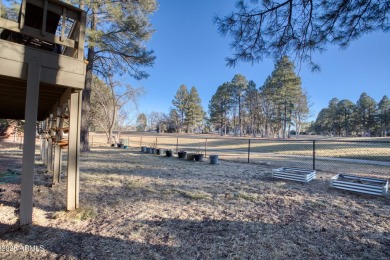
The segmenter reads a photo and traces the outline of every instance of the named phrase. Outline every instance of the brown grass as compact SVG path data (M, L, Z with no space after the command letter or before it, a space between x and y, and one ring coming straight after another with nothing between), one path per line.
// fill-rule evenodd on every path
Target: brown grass
M220 165L211 165L206 162L196 162L143 154L131 149L95 148L89 153L81 154L81 174L80 209L72 212L63 211L65 204L65 182L53 188L48 187L50 176L42 165L38 165L35 176L34 199L34 224L30 230L11 232L17 218L17 184L7 185L1 198L0 246L42 246L42 250L28 251L1 251L1 259L41 258L122 259L336 259L390 259L390 198L359 194L330 189L328 181L334 174L319 172L317 179L307 184L272 179L269 174L272 167L222 161ZM370 175L389 179L390 173L384 175Z

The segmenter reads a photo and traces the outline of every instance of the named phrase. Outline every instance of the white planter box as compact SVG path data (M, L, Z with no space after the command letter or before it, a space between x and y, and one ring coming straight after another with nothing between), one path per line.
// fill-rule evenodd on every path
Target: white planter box
M308 182L316 178L316 172L315 170L311 170L299 168L283 167L284 168L280 168L272 170L272 177L275 178L285 179L290 180L307 183Z
M388 191L388 181L384 179L364 177L357 176L344 174L337 174L336 176L332 177L331 182L331 187L339 189L347 190L357 192L375 195L381 195L385 196Z

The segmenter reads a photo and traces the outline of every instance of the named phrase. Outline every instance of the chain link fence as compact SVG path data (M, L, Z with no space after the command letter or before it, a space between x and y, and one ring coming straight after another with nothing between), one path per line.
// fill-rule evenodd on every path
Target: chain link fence
M220 137L212 138L196 137L156 136L146 135L144 136L125 136L121 139L131 147L139 147L143 146L170 149L175 152L184 151L191 153L202 153L206 157L212 154L219 155L220 159L225 160L266 165L273 168L280 167L297 167L337 173L350 173L377 174L381 175L390 173L390 141L362 141L340 140L296 140L292 139L286 140L270 139L228 138ZM108 146L105 137L96 135L91 137L90 141L92 146Z

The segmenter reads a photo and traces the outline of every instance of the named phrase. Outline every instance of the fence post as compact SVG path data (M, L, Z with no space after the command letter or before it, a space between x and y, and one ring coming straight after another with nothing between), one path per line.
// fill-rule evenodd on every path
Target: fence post
M248 139L248 163L250 163L250 152L251 148L250 150L251 144L251 139Z
M140 147L142 147L142 135L140 138Z
M179 140L178 136L177 138L176 151L177 152L178 152Z
M316 151L315 140L313 140L313 170L315 170L316 169L315 164L315 159Z
M205 142L205 155L204 155L206 158L207 154L207 143L208 139L206 137Z
M156 149L158 146L158 138L156 136Z
M130 147L130 138L126 139L128 140L128 144L127 142L128 147Z
M92 147L94 142L93 141L93 135L91 135L91 145Z

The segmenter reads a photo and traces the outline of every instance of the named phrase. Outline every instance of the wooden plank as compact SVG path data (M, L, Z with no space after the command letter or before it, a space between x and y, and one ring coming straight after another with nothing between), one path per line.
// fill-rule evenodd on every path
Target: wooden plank
M64 2L57 1L53 1L49 0L48 3L48 10L60 16L62 15L62 10L64 7L66 8L68 13L68 17L73 19L77 21L78 19L78 15L81 11L82 10L78 8ZM41 8L44 8L44 4L42 0L27 0L29 3Z
M60 37L54 34L53 34L46 32L44 37L41 34L41 30L28 26L24 25L22 30L21 28L20 30L19 23L15 22L2 18L0 18L0 27L7 29L11 31L23 34L40 40L58 44L68 47L72 48L76 48L76 43L74 40L66 38L61 41Z
M65 35L66 20L67 16L66 8L64 7L63 6L62 15L62 21L61 32L60 41L63 42L67 37Z
M42 28L41 33L42 36L45 36L46 32L46 24L47 18L48 0L44 0L43 13L42 25L41 28Z
M79 60L83 60L84 58L84 48L85 40L86 22L86 13L84 12L82 12L80 18L79 29L78 36L78 40L77 45L78 51L77 56Z
M4 40L0 40L0 63L3 69L7 72L7 66L9 66L8 61L16 61L23 64L32 61L34 56L38 56L42 57L42 67L52 69L60 73L65 72L73 73L69 76L75 77L77 73L78 74L85 77L86 64L84 62L74 58L34 48ZM69 86L69 80L68 78L68 83L63 86ZM2 69L2 75L8 75L3 73ZM27 75L27 69L24 74ZM13 72L10 70L11 74ZM40 73L43 75L45 73ZM27 78L25 76L23 79Z
M38 62L37 64L31 64L28 66L27 85L25 113L25 123L24 136L23 155L21 188L20 205L20 226L23 226L32 224L33 202L33 184L35 164L35 140L36 126L38 111L39 86L40 74L40 66Z
M60 181L61 165L62 159L62 155L61 146L57 144L54 147L54 163L53 176L52 183L55 184L59 183Z
M26 2L27 2L26 0L22 0L21 8L20 13L20 24L19 22L18 27L20 30L24 30L25 25L25 21L26 7ZM8 29L7 27L6 29Z
M79 170L80 162L79 158L80 152L80 138L81 124L81 120L82 100L82 91L78 91L78 112L77 110L78 116L77 135L77 153L78 153L76 158L77 162L76 182L76 200L75 205L76 203L76 209L79 208L79 201L80 181L79 183L80 177L80 168Z
M68 148L68 162L67 185L67 195L66 199L67 205L67 210L73 210L77 208L78 204L79 172L79 131L80 127L79 123L79 119L81 107L80 96L81 94L76 92L71 94L69 107L70 109L69 127Z

